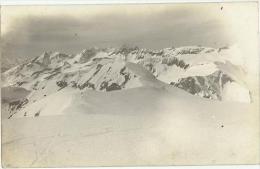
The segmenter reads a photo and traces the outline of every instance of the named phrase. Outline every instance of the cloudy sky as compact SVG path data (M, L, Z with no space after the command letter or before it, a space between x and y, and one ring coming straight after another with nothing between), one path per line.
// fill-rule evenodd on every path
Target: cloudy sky
M200 45L214 47L220 47L232 44L242 37L237 35L244 32L250 33L255 30L257 6L256 2L244 4L240 3L202 3L197 4L179 4L113 5L97 5L35 6L2 6L1 13L2 59L2 67L16 62L39 55L45 51L58 51L72 54L79 53L82 49L95 46L100 47L118 47L124 44L135 45L144 48L158 49L173 46Z

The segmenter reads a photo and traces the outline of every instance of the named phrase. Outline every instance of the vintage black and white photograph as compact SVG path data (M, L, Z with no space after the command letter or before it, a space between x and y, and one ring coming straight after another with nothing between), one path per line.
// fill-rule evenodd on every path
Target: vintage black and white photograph
M167 3L58 5L1 5L1 129L2 167L77 167L100 166L152 166L258 164L260 159L259 150L259 85L258 2L217 2L213 3Z

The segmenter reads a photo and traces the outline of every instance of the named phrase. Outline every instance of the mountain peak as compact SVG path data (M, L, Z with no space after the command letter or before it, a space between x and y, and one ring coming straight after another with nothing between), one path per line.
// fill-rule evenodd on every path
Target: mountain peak
M147 49L141 49L137 47L132 47L124 46L118 49L110 48L89 48L82 50L78 55L69 55L57 52L53 53L44 52L35 62L30 62L20 66L3 74L4 79L3 86L7 86L11 85L24 88L31 91L37 95L36 100L47 95L57 92L66 88L72 88L80 90L84 90L89 89L99 91L121 90L139 87L144 84L153 86L152 82L155 82L152 77L169 85L176 87L196 96L211 99L215 99L219 100L223 99L222 94L222 90L229 94L226 90L239 85L241 80L242 76L237 76L239 70L238 65L233 65L231 58L222 56L224 50L220 52L216 49L204 47L192 46L187 46L176 48L167 48L155 50ZM237 83L238 85L231 85L225 90L225 85L229 83ZM147 70L146 74L140 68ZM226 98L236 98L227 96Z
M46 52L45 51L42 55L43 59L42 57L42 62L43 66L47 66L46 67L51 63L50 57L50 54Z

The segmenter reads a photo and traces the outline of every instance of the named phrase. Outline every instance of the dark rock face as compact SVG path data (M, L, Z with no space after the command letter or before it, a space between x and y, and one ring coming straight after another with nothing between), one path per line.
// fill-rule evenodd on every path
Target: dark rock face
M9 104L11 110L18 109L19 109L23 106L28 103L28 99L21 99L23 100L14 101L10 103Z
M120 90L121 88L118 84L114 83L111 84L111 85L106 88L106 92L107 91Z
M40 115L40 111L36 112L38 113L35 113L34 117L38 117Z
M109 82L105 81L101 83L100 88L101 91L105 89L107 89L108 85L108 83Z
M89 81L85 82L84 84L80 85L78 85L78 88L81 90L85 88L90 88L94 90L95 90L95 85L94 84L89 82Z
M171 66L176 65L176 66L181 68L186 69L189 67L189 64L187 64L182 60L177 59L179 58L174 57L172 58L165 58L162 60L162 64L168 64L166 65Z
M221 95L224 85L228 82L232 82L233 80L228 76L220 71L217 71L212 74L204 77L202 76L197 76L184 78L180 79L177 83L171 82L171 85L173 85L186 91L194 95L198 95L203 97L206 98L221 100L222 100L222 95Z
M9 102L9 117L7 118L11 118L17 111L18 110L25 106L29 101L29 100L25 98L26 99L23 99L11 102L10 104Z
M56 82L57 86L61 87L60 88L59 90L60 90L68 86L68 83L65 81L58 81Z

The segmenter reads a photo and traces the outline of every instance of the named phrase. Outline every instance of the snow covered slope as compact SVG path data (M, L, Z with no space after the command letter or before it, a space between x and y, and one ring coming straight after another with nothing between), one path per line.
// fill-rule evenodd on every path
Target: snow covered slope
M62 95L53 97L53 104L42 105L40 114L50 113L54 116L40 116L36 118L15 118L3 120L2 153L3 165L7 167L22 167L101 166L150 165L169 165L194 164L198 165L207 164L250 164L259 162L259 156L258 123L257 113L253 104L232 103L213 101L186 94L186 92L174 87L164 88L146 87L108 92L101 92L90 90L84 92L67 89L62 90ZM62 97L63 104L59 103Z
M243 75L243 66L238 62L232 63L232 58L226 57L222 52L230 49L217 49L197 47L184 47L180 48L169 48L157 51L134 48L108 49L102 49L94 48L85 50L76 55L69 55L58 53L45 53L29 62L11 69L2 74L2 91L5 102L2 106L2 159L4 167L55 167L82 166L171 165L192 164L196 165L209 164L250 164L259 163L259 106L258 102L249 103L251 99Z

